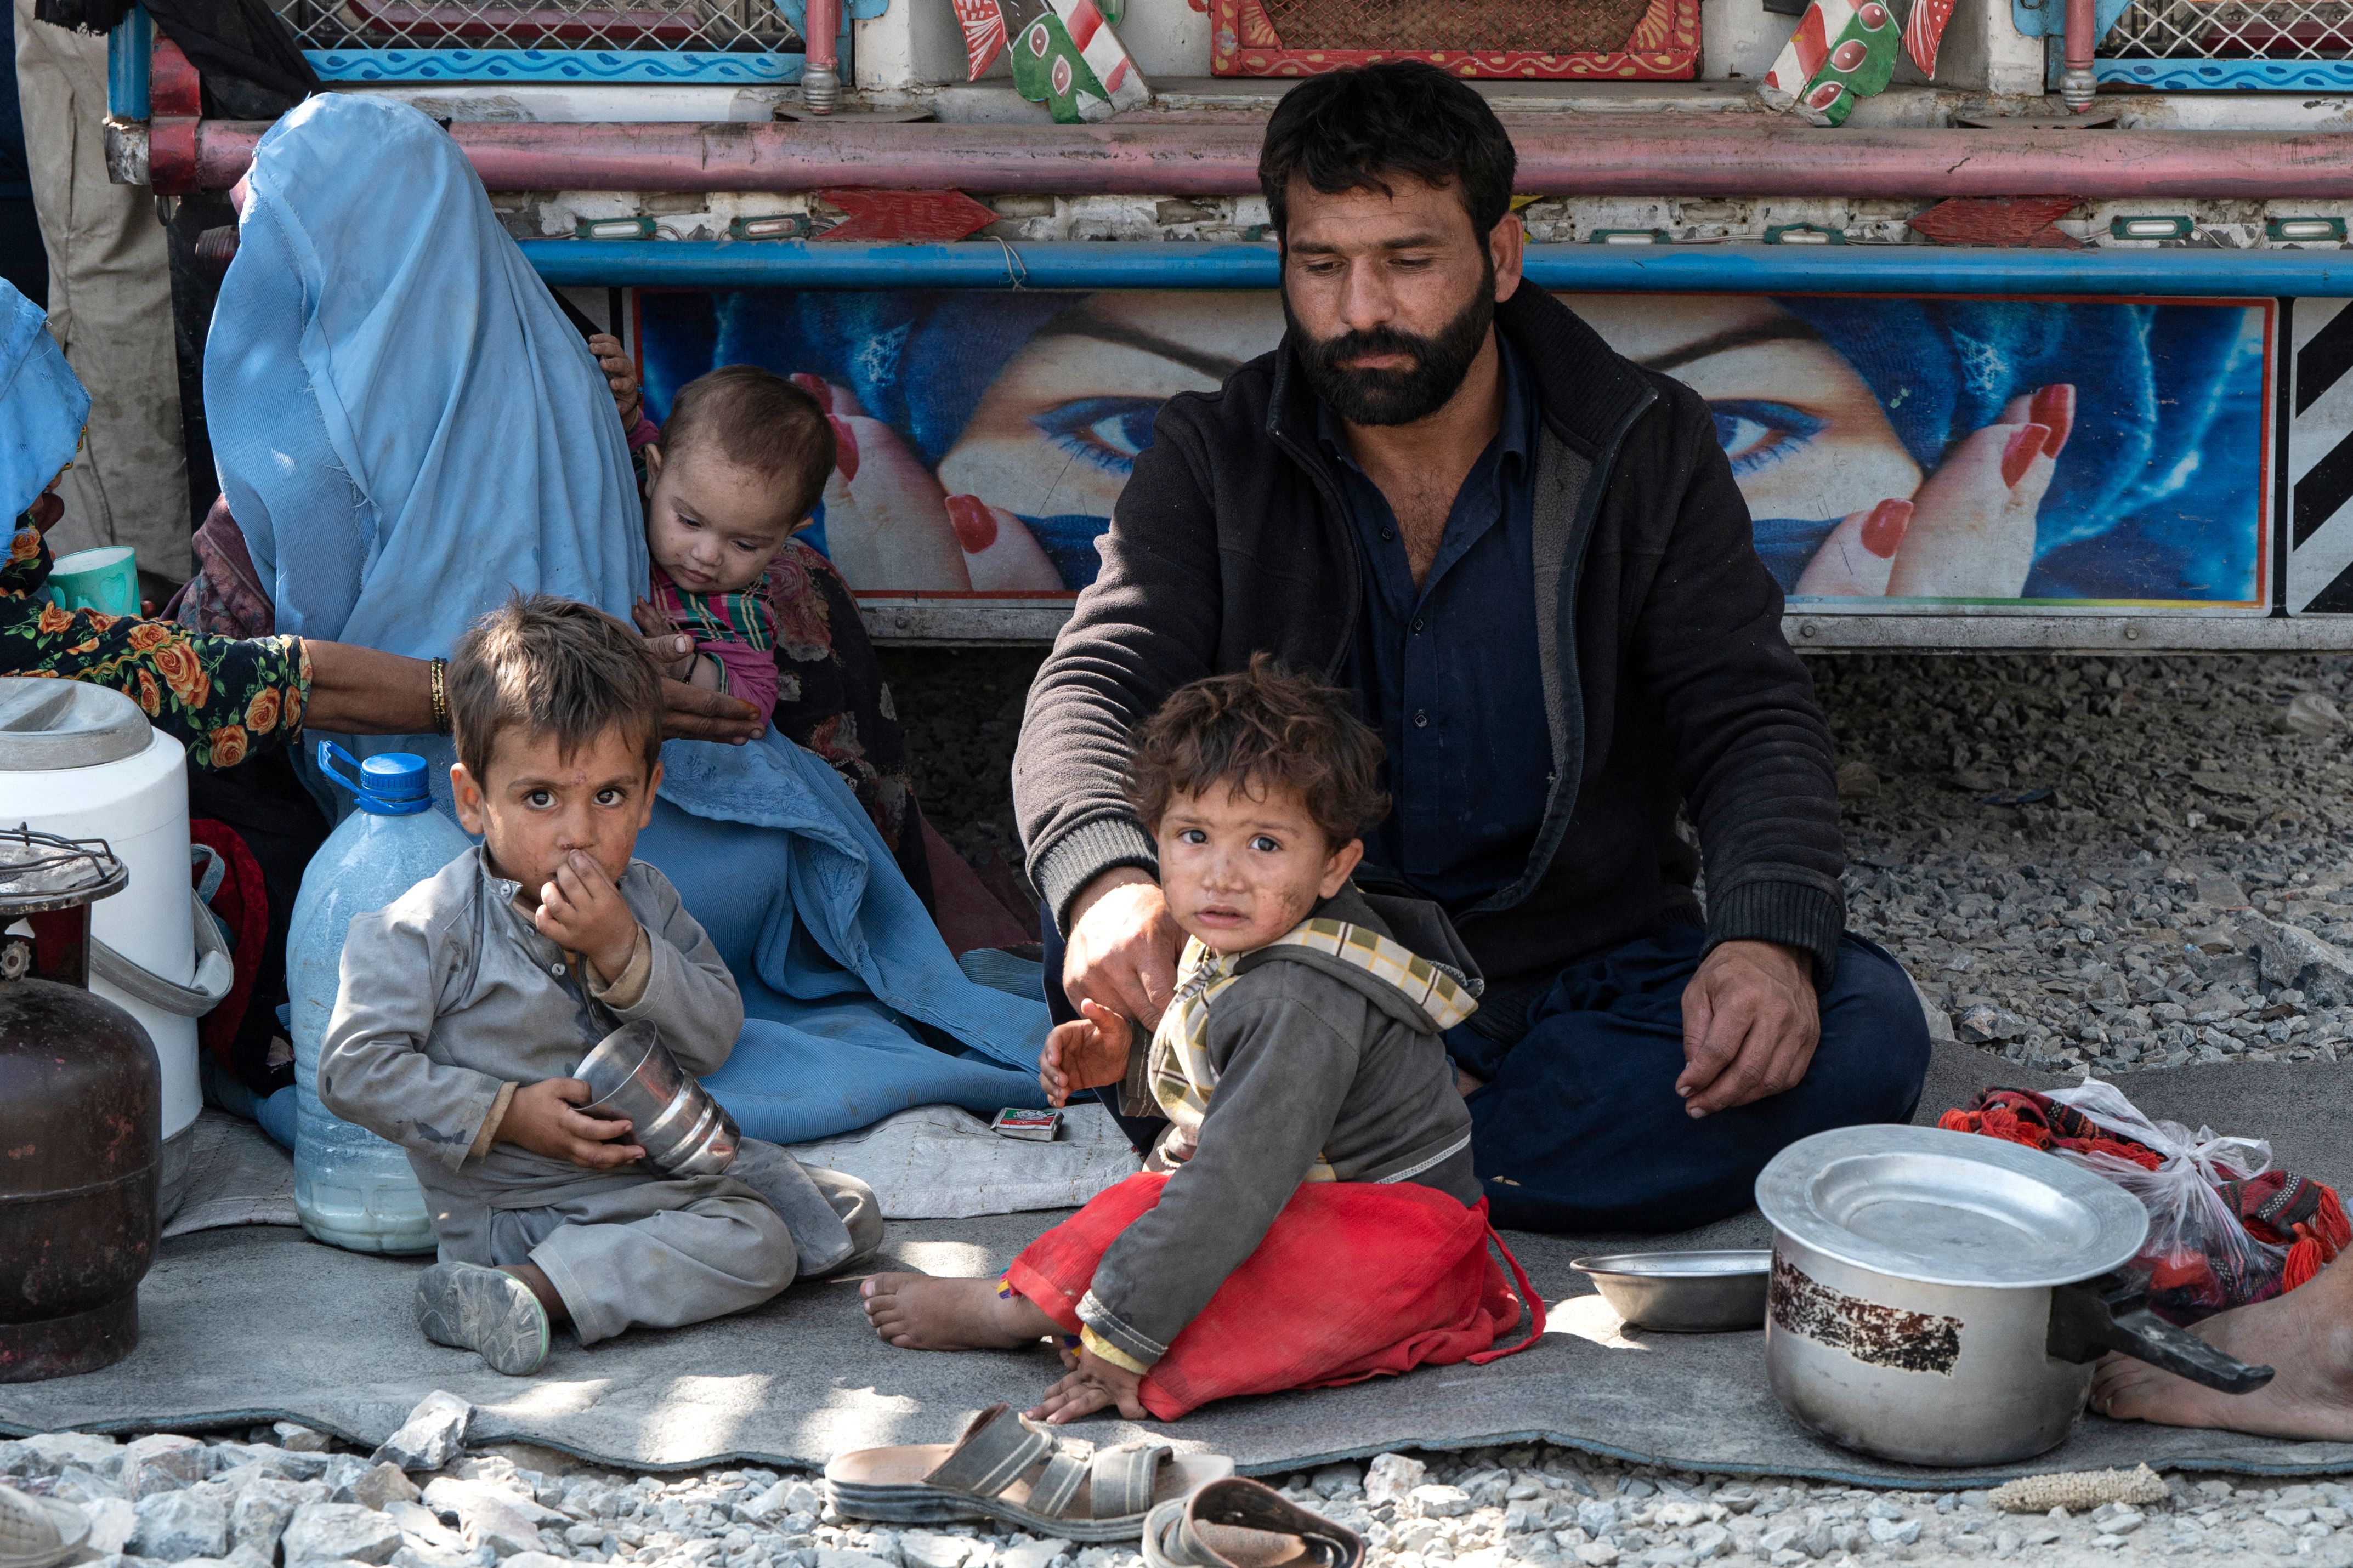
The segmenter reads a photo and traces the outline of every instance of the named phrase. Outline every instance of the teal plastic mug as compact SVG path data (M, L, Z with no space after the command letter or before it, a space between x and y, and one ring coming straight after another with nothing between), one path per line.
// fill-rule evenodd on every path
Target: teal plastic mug
M139 584L134 547L107 546L75 552L56 561L47 583L50 602L69 610L87 608L115 616L137 615L140 611Z

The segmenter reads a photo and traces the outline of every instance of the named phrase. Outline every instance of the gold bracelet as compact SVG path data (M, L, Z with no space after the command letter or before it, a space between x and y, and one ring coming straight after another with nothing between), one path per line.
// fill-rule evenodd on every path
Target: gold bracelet
M437 657L431 659L429 665L429 685L433 728L436 733L448 735L453 731L447 698L445 679L448 663L446 658Z

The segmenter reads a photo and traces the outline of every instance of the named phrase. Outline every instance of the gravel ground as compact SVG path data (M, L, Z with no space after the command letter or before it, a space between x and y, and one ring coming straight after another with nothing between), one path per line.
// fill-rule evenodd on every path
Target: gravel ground
M991 1527L954 1525L904 1531L839 1519L823 1502L814 1478L747 1466L660 1477L616 1474L533 1446L496 1446L456 1458L439 1470L406 1470L290 1423L222 1437L153 1435L130 1442L72 1434L0 1443L0 1484L75 1502L91 1520L90 1543L76 1561L99 1567L343 1568L562 1568L570 1562L666 1568L1142 1568L1131 1545L1089 1547ZM1366 1538L1373 1568L1681 1567L1685 1564L1940 1563L1994 1559L2031 1563L2353 1564L2353 1489L2334 1483L2254 1487L2219 1478L2169 1477L2163 1500L2047 1512L1998 1508L1999 1493L1885 1491L1638 1469L1561 1449L1527 1446L1459 1454L1388 1455L1268 1480Z
M2014 1059L2120 1074L2231 1058L2311 1061L2321 1074L2353 1045L2352 870L2332 840L2347 826L2348 734L2335 704L2353 701L2353 660L2336 658L1818 658L1810 661L1837 738L1850 839L1852 924L1895 951L1966 1038ZM628 1563L653 1568L1140 1568L1137 1553L990 1530L873 1531L828 1514L809 1478L748 1467L665 1477L612 1474L540 1448L497 1447L411 1474L288 1424L222 1437L60 1436L0 1444L0 1483L69 1499L92 1517L88 1563L144 1568L144 1561L293 1568L558 1568L562 1563ZM1987 1493L1878 1490L1629 1468L1564 1449L1520 1448L1388 1457L1271 1479L1367 1536L1375 1568L1824 1563L1978 1561L2353 1565L2353 1487L2171 1474L2164 1500L2074 1512L2004 1511ZM884 656L927 813L966 855L1015 854L1006 777L1034 651L892 651Z

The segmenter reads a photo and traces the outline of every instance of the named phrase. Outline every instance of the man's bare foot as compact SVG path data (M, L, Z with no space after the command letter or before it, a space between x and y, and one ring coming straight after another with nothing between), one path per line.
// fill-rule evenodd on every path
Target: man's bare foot
M2135 1360L2110 1353L2096 1368L2090 1400L2092 1409L2118 1419L2137 1419L2174 1426L2220 1428L2286 1438L2353 1440L2353 1268L2341 1261L2287 1295L2219 1314L2191 1331L2246 1363L2276 1368L2273 1382L2248 1395L2230 1395L2195 1384Z
M936 1278L915 1272L875 1275L860 1285L862 1307L880 1337L894 1347L942 1351L1020 1348L1055 1331L1056 1324L1025 1297L999 1298L992 1278Z

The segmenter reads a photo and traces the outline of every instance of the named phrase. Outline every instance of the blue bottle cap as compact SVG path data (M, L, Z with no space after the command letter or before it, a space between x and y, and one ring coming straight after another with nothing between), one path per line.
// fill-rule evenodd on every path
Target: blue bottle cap
M358 808L372 815L396 816L419 814L432 808L426 760L417 754L398 752L380 753L357 763L358 779L338 771L333 763L338 759L348 768L354 760L341 748L322 740L317 759L322 773L355 795Z

